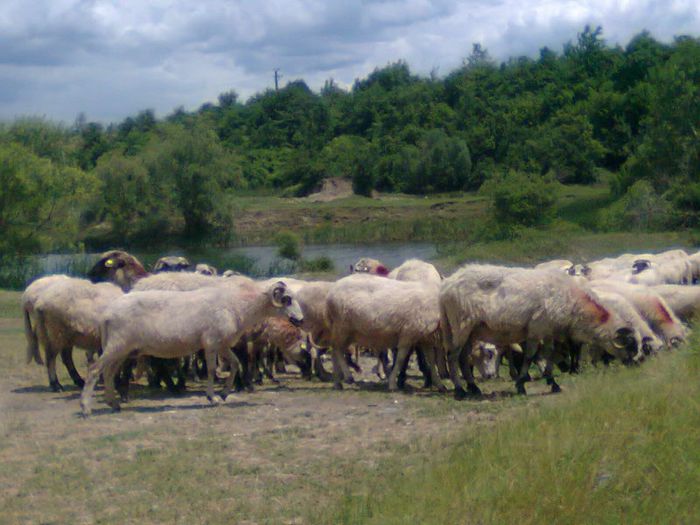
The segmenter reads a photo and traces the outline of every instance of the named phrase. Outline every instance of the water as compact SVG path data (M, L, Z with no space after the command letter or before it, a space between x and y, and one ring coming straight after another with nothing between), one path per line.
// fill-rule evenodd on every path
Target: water
M149 268L159 257L167 255L184 255L193 263L204 262L214 265L221 271L231 268L256 277L287 273L292 269L288 262L277 258L277 246L248 246L225 249L190 250L174 248L159 253L145 252L132 252ZM304 245L302 253L304 259L314 259L327 256L333 263L335 271L339 275L347 273L350 265L354 264L360 257L371 257L381 261L390 268L396 267L409 258L429 260L437 256L436 244L420 242L403 242L402 243L366 244ZM99 253L86 254L48 255L37 258L41 273L61 273L84 274L98 258Z

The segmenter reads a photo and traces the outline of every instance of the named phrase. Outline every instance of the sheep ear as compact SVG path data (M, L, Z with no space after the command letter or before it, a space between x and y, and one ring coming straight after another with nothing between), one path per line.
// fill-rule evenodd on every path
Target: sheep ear
M382 276L386 276L389 274L389 270L384 266L383 265L379 265L376 269L376 274Z
M282 301L284 294L286 290L286 286L284 282L278 281L274 286L272 293L272 302L274 306L280 308L284 306Z

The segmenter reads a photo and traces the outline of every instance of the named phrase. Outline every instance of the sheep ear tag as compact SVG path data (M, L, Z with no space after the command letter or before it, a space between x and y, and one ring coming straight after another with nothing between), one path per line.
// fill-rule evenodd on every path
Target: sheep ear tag
M108 268L112 268L114 265L114 259L110 258L105 261L104 266Z

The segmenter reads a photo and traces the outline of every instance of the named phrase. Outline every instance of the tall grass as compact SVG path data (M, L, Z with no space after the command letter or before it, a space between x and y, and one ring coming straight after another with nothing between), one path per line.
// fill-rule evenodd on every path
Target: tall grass
M618 369L581 376L560 396L547 396L542 402L525 404L517 415L486 428L465 429L463 435L444 451L432 450L423 462L394 460L368 483L354 488L331 514L314 517L318 522L383 524L556 523L696 523L700 514L700 400L700 341L696 338L690 349L662 356L637 370Z

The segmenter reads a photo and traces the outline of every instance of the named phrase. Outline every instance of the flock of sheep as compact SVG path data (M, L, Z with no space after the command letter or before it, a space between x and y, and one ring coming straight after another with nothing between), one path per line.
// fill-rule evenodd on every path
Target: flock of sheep
M28 286L22 297L28 360L43 364L39 349L42 345L51 389L61 390L55 369L59 354L75 384L82 387L81 404L83 415L90 415L94 386L103 377L105 401L116 411L127 397L134 366L137 372L149 369L156 384L163 380L172 388L171 363L183 381L188 366L201 375L206 367L207 397L212 403L222 402L234 386L250 389L261 368L270 378L275 357L298 366L304 376L330 379L320 357L328 349L332 359L334 387L353 382L351 350L362 348L378 356L377 370L386 372L389 391L404 387L408 361L414 351L426 385L445 391L443 379L450 378L456 399L481 395L472 371L476 366L484 379L494 375L501 360L506 359L518 393L524 394L531 364L535 362L554 393L560 389L553 376L553 366L575 373L583 354L595 362L617 359L626 364L640 363L645 357L680 344L688 335L687 324L700 306L700 287L692 286L700 277L700 252L691 256L682 250L604 259L581 266L559 259L528 268L467 264L445 279L430 263L412 259L391 271L379 261L363 258L353 266L351 274L334 282L279 278L257 281L230 271L218 277L214 268L198 264L196 272L175 270L190 269L186 260L164 257L150 274L133 255L116 250L103 254L84 280L61 275L42 277ZM84 382L71 360L74 345L87 351L90 368ZM226 379L220 397L213 392L217 370Z

